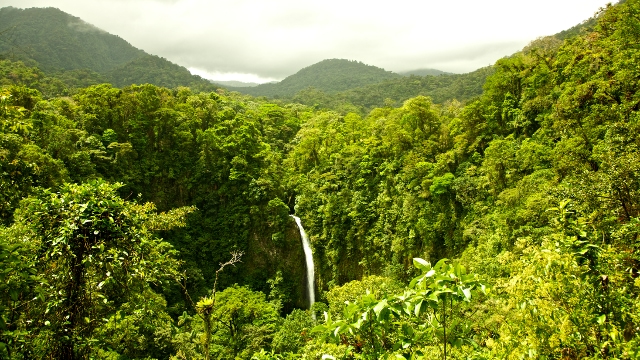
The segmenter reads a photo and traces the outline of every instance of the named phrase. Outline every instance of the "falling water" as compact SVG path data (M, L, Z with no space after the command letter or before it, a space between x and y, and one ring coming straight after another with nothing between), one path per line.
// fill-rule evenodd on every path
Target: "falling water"
M308 237L303 228L300 218L293 215L291 215L294 219L299 229L303 244L303 248L305 256L307 272L307 291L309 299L310 307L314 304L315 300L314 279L314 267L312 251Z

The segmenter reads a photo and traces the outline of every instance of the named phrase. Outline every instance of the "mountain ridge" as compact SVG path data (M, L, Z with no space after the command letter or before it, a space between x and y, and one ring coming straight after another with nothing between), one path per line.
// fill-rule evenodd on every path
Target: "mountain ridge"
M36 63L38 68L48 74L81 70L88 70L97 74L117 86L148 83L166 87L190 86L196 89L212 91L220 87L200 77L192 74L184 67L157 56L149 54L116 35L111 34L79 18L53 7L20 9L13 7L0 8L0 24L4 24L0 31L0 59L23 62L27 64Z
M394 78L398 78L402 76L387 70L372 65L368 65L359 61L343 59L326 59L301 69L297 72L274 84L263 84L250 88L229 87L228 89L255 96L280 97L292 96L302 90L311 86L329 93L333 93L375 83Z

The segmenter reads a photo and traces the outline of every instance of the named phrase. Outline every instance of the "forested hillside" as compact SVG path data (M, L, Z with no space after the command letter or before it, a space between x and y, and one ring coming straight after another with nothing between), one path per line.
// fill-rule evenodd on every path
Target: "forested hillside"
M493 74L493 68L488 67L479 69L467 74L456 74L432 76L411 76L394 79L347 90L342 92L332 94L321 91L315 88L308 88L301 91L291 98L291 101L319 108L336 110L344 113L354 111L364 115L376 108L388 106L396 106L413 97L420 95L429 96L434 103L441 104L449 100L467 101L482 94L484 84L488 75Z
M444 75L451 75L452 73L447 72L436 69L426 68L422 69L419 69L401 72L399 74L406 76L412 76L410 75L421 76L425 76L429 75L433 76Z
M295 74L288 77L277 83L262 84L255 87L229 88L243 93L255 96L278 97L289 97L306 88L313 87L328 93L333 93L359 87L366 85L378 83L389 79L400 78L400 75L385 70L374 66L364 64L360 62L341 59L327 59L302 69Z
M11 7L0 8L0 30L2 34L0 38L0 53L5 58L24 61L35 60L44 71L86 69L101 73L108 72L146 54L142 51L137 49L122 39L55 8L41 8L19 9Z
M0 60L0 85L23 85L33 89L37 89L43 97L48 98L63 96L68 96L74 94L81 89L93 85L108 82L104 76L89 70L77 70L57 71L46 74L38 68L34 66L28 66L21 61Z
M186 86L198 91L212 91L220 87L207 80L192 74L186 68L173 63L161 57L145 54L145 55L122 66L105 73L105 77L114 85L123 87L134 84L145 84L147 83L165 87L174 88L181 86Z
M36 65L50 77L63 79L67 93L73 91L78 82L92 85L107 82L120 86L149 83L154 85L168 87L187 86L200 90L212 91L219 87L206 80L192 74L184 67L174 64L163 58L147 54L119 37L108 33L80 19L53 8L39 8L19 9L11 7L0 8L0 59L23 62ZM64 91L53 95L65 95Z
M72 96L45 98L42 92L61 78L41 79L41 70L11 61L1 62L0 131L0 357L11 359L469 359L636 359L640 357L640 87L640 0L630 0L602 10L592 29L567 39L543 38L477 74L486 77L481 95L442 102L428 96L398 97L364 114L351 103L329 102L321 106L269 101L233 92L204 92L183 87L170 89L149 85L120 87L104 84L80 88ZM304 260L293 213L300 217L312 241L318 302L309 309L304 292Z

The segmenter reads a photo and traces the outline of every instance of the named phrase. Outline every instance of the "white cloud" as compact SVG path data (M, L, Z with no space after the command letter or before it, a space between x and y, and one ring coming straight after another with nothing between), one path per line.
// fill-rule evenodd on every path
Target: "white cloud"
M203 77L203 78L215 81L239 81L249 83L265 83L279 80L275 78L267 78L261 77L255 74L227 72L212 72L196 68L189 68L188 70L193 74Z

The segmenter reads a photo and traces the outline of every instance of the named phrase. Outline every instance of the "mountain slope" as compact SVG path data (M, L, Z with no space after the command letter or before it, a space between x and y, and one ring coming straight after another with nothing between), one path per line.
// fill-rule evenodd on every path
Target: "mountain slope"
M328 93L333 93L380 82L387 80L401 77L400 75L374 66L364 64L360 62L341 59L327 59L305 68L277 83L273 84L262 84L258 86L250 88L232 88L230 89L254 96L283 97L286 96L292 96L301 90L309 87L313 87Z
M0 30L2 34L0 38L0 53L2 57L14 60L35 60L43 71L62 70L87 69L100 73L106 72L143 56L145 53L117 36L112 35L60 10L53 8L40 8L20 9L9 7L0 9Z
M186 86L205 91L217 88L216 85L198 76L192 74L185 68L160 57L146 54L142 57L134 60L105 74L111 83L118 87L123 87L132 84L137 84L150 83L159 86L174 88L180 86Z
M486 67L466 74L458 74L431 76L406 76L360 87L337 93L329 94L314 88L308 88L299 92L293 97L292 101L311 106L342 111L353 111L353 108L345 107L344 103L353 105L365 114L375 108L387 106L391 104L399 105L406 100L416 96L422 95L431 97L434 103L440 104L453 99L464 102L482 94L486 78L493 73L493 67Z
M119 37L108 33L80 19L55 8L38 8L20 9L12 7L0 8L0 58L15 61L22 61L28 64L36 63L37 67L49 75L55 77L64 72L66 76L75 74L68 71L89 71L99 76L92 76L96 83L107 81L121 87L133 84L149 83L166 87L189 86L199 90L215 90L218 86L190 73L187 69L162 58L148 54L142 50L138 49Z

